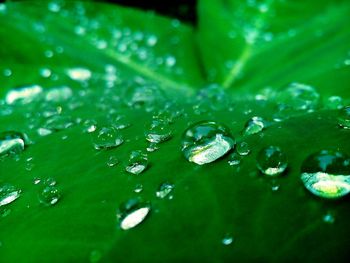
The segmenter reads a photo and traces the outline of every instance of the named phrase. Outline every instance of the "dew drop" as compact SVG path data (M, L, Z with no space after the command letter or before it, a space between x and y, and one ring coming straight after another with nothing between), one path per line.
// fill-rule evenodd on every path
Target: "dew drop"
M236 166L240 164L242 159L241 155L240 155L235 152L234 152L229 156L228 163L231 166Z
M117 165L118 163L119 165L119 161L117 157L115 156L110 156L107 161L107 166L109 167L113 167Z
M307 85L299 83L292 83L284 90L278 95L278 100L290 106L295 110L299 110L312 111L316 109L319 104L320 96L314 87Z
M311 155L303 162L301 170L301 179L307 190L319 197L330 199L340 198L346 195L350 192L350 160L348 156L340 152L324 150L319 152L318 152Z
M137 184L134 189L134 192L137 193L141 193L143 190L143 185L141 184Z
M121 134L113 127L104 127L97 129L93 134L92 132L92 137L93 145L96 150L108 149L116 147L120 145L124 142L124 140Z
M137 175L141 173L148 168L148 159L147 154L143 153L144 152L137 150L139 151L133 151L130 155L130 157L127 165L125 169L128 173L134 174Z
M347 106L340 110L339 109L338 118L338 124L341 128L346 129L350 129L350 106Z
M149 128L146 130L145 134L146 140L150 142L150 143L154 143L156 144L161 143L170 139L172 135L172 132L168 123L162 120L153 120Z
M73 94L72 89L66 86L62 86L60 87L53 88L47 91L45 97L46 101L55 102L59 102L68 100L71 96L72 97Z
M21 133L13 131L8 131L4 132L0 132L0 157L5 155L14 154L14 155L18 154L24 150L25 146L26 138L25 140L25 135Z
M11 203L17 199L19 198L21 191L14 186L10 184L1 184L0 187L0 207Z
M265 125L265 121L260 117L254 116L256 117L253 117L249 120L247 122L245 126L244 134L246 135L250 135L259 133L260 132L264 129Z
M323 216L323 221L328 224L333 224L335 221L335 219L332 213L329 212L327 213Z
M234 240L232 236L233 235L227 234L226 234L222 240L221 243L226 246L230 245L232 244Z
M91 78L92 74L90 70L85 68L74 68L67 70L67 74L72 80L79 81L87 81Z
M280 148L275 146L271 146L264 148L258 153L257 158L257 166L260 171L264 174L268 176L277 176L283 173L286 169L288 165L286 155L282 152Z
M131 229L135 227L144 221L150 212L151 211L151 207L149 203L145 203L141 202L137 199L130 199L130 200L123 204L121 206L117 212L117 218L120 224L120 228L123 230L127 230Z
M174 184L168 183L170 182L164 182L166 183L162 183L159 187L156 193L156 196L161 199L163 199L167 197L173 190L174 188Z
M61 194L57 187L53 186L45 186L40 192L38 196L40 203L41 203L47 206L51 206L56 204L60 199L61 198Z
M42 87L38 85L31 85L33 86L28 86L11 89L11 90L7 92L5 99L5 100L7 104L14 104L16 103L27 104L31 102L38 97L43 91Z
M248 155L250 152L250 148L248 143L246 142L240 142L237 146L236 150L239 155L244 156Z
M229 129L225 125L215 122L207 121L203 121L190 126L184 133L182 139L182 151L185 157L188 161L193 162L199 165L210 163L218 159L226 154L230 150L234 147L235 141L230 134Z

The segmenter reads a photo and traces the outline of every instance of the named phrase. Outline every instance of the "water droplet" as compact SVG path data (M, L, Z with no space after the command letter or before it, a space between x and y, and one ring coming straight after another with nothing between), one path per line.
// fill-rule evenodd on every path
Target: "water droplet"
M254 116L256 117L253 117L249 120L247 122L245 126L244 134L247 135L251 135L256 134L260 132L264 129L265 125L265 120L260 117Z
M10 184L1 184L0 187L0 207L11 203L16 200L20 196L21 190L17 189L17 188Z
M227 234L226 234L222 240L223 241L221 241L223 245L227 246L232 244L234 240L232 236L233 235Z
M333 224L335 221L335 219L332 213L329 212L327 213L323 216L323 221L328 224Z
M130 200L123 204L117 212L117 217L120 223L120 228L123 230L128 230L133 228L143 222L150 212L151 211L151 207L149 203L143 203L141 202L137 199L130 199Z
M325 105L327 109L334 109L332 110L338 109L342 109L344 105L343 106L343 101L342 97L338 96L332 96L328 98Z
M202 121L191 126L186 130L183 136L182 141L182 151L186 159L191 162L201 165L212 162L223 156L235 145L235 141L230 134L229 129L225 125L214 122L206 121Z
M7 104L12 104L16 103L27 104L31 102L35 99L39 97L43 90L41 86L35 85L31 85L33 86L28 86L11 89L11 90L7 92L5 99Z
M157 189L156 195L158 198L163 199L167 197L173 190L174 188L174 184L168 183L170 182L165 182L160 185L158 191Z
M295 110L299 110L312 111L316 109L319 104L320 95L319 94L314 87L299 83L292 83L283 91L277 96L279 101L290 106Z
M350 106L347 106L340 110L339 109L338 118L338 125L343 128L346 129L350 129Z
M165 65L170 68L173 67L176 63L176 58L174 56L168 55L170 56L166 56L165 61Z
M144 152L137 150L139 151L133 151L130 155L129 161L128 164L125 169L126 169L127 172L137 175L143 172L148 166L148 159L147 154L143 153Z
M64 130L68 128L73 126L75 124L71 117L69 116L57 115L53 115L48 118L43 125L42 129L43 128L50 131L59 131Z
M87 81L91 78L92 74L90 70L85 68L74 68L67 70L67 74L72 80L79 81Z
M303 162L301 170L301 179L306 189L315 195L321 197L331 199L339 198L347 195L350 191L350 160L348 156L340 152L324 150L319 152L318 152L311 155Z
M143 185L141 184L137 184L134 189L134 192L137 193L141 193L143 190Z
M113 167L117 165L118 163L119 165L119 161L117 157L115 156L110 156L107 161L107 166L109 167Z
M155 46L158 40L158 38L154 35L149 35L146 41L148 46L152 47Z
M62 86L60 87L52 88L46 91L45 99L48 101L57 102L65 101L72 97L73 94L72 89L66 86Z
M26 139L24 134L18 132L12 131L7 131L5 132L0 132L0 157L3 156L11 154L18 154L24 150Z
M235 152L234 152L229 156L228 163L229 165L234 166L239 165L241 163L242 157L238 154Z
M60 199L61 198L61 194L57 187L53 186L47 186L43 188L39 194L39 202L47 206L51 206L56 204Z
M145 133L146 140L152 143L160 143L166 141L170 139L172 135L172 132L168 123L162 120L158 120L153 120L150 126Z
M250 152L250 148L248 143L246 142L240 142L237 146L236 150L239 155L244 156L248 155Z
M94 132L92 135L93 145L96 150L108 149L116 147L120 145L124 142L122 135L113 127L102 127Z
M286 169L288 164L287 161L286 155L282 152L280 148L275 146L270 146L265 148L264 148L258 153L257 158L257 166L260 171L264 174L268 176L277 176L283 173Z

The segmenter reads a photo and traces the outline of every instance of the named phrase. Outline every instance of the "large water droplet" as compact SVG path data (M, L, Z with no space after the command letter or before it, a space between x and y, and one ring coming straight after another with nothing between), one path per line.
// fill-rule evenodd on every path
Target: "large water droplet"
M130 155L129 161L128 164L125 169L129 173L137 175L143 172L148 166L148 159L147 154L143 153L144 152L137 150L139 151L133 151Z
M123 204L120 208L117 213L117 217L120 223L120 228L124 230L128 230L133 228L142 223L150 212L151 211L151 207L149 203L143 203L141 202L137 199L130 199L130 200Z
M287 161L286 155L282 152L280 148L275 146L270 146L265 148L264 148L258 153L257 158L257 166L260 171L264 174L270 176L277 176L283 173L286 169L288 164Z
M123 138L119 131L113 127L103 127L101 128L96 130L92 135L92 139L94 148L97 150L108 149L116 147L120 145L124 142Z
M338 118L338 122L339 126L345 129L350 129L350 106L347 106L340 110L339 109Z
M39 202L47 206L51 206L56 204L59 200L61 198L61 194L58 188L54 186L47 186L43 188L39 194Z
M43 90L41 86L35 85L31 85L33 86L30 86L15 88L7 92L6 97L5 99L7 104L11 104L18 103L26 104L31 102L35 99L41 94Z
M201 165L212 162L223 156L235 145L235 141L232 137L228 129L225 125L214 122L206 121L202 121L191 126L186 130L183 136L182 141L182 151L187 160L195 163Z
M25 135L21 133L13 131L9 131L5 132L1 132L0 135L0 157L5 155L12 154L17 154L23 151L25 146Z
M307 189L312 193L317 196L330 199L339 198L347 195L350 191L350 160L348 156L340 152L324 150L311 155L303 162L301 170L301 179Z
M17 199L20 195L21 190L17 189L17 188L10 184L4 184L0 185L0 207L11 203Z
M265 125L265 121L260 117L254 116L256 117L253 117L249 120L247 122L245 126L244 134L246 135L250 135L259 133L260 132L264 129Z

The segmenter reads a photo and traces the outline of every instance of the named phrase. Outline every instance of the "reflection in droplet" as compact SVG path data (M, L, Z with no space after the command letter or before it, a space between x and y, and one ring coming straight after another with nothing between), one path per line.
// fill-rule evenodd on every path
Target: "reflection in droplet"
M288 165L286 155L282 152L280 148L275 146L270 146L265 148L264 148L258 153L257 158L257 166L262 173L268 176L277 176L283 173L286 169Z
M151 207L149 203L145 203L141 202L137 199L131 199L125 203L121 205L120 209L117 212L117 217L119 221L120 225L121 230L128 230L133 228L143 222L150 212L151 211Z
M11 203L16 200L20 196L21 190L10 184L1 184L0 187L0 207Z
M191 126L186 130L183 136L182 141L182 151L186 159L191 162L201 165L212 162L225 155L228 151L232 149L235 144L235 140L231 136L228 128L222 124L214 122L206 121L202 121Z
M348 156L340 152L324 150L319 152L318 152L311 155L304 161L301 170L301 179L307 190L317 196L329 199L333 199L342 197L350 193L350 160Z

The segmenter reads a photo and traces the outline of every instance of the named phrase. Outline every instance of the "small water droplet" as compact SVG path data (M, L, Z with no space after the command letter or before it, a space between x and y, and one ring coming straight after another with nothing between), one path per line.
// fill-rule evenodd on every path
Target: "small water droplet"
M141 202L137 199L130 199L130 200L123 204L122 204L120 208L117 212L117 217L120 223L120 228L123 230L128 230L133 228L143 222L150 212L151 211L151 207L149 203L145 203Z
M58 188L54 186L45 186L41 191L38 196L39 198L40 203L41 203L47 206L51 206L56 204L60 199L61 198L61 194Z
M134 189L134 192L137 193L141 193L143 190L143 185L141 184L137 184Z
M109 167L113 167L117 165L118 163L119 165L119 161L117 157L115 156L110 156L107 161L107 166Z
M346 129L350 129L350 106L347 106L342 109L339 110L338 117L338 125L342 128Z
M265 148L264 148L258 153L257 158L257 166L260 171L264 174L268 176L277 176L283 173L286 169L288 164L287 161L286 155L282 152L280 148L275 146L270 146Z
M150 126L146 131L145 134L146 140L152 143L156 143L157 144L166 141L170 139L172 135L172 132L168 123L162 120L156 119L157 120L153 120Z
M248 143L246 142L240 142L237 146L236 150L239 155L244 156L248 155L250 152L250 148Z
M174 188L174 184L168 183L170 182L165 182L160 185L158 191L157 189L156 195L158 198L163 199L167 197L173 190Z
M66 86L60 86L62 87L58 87L52 88L46 91L46 93L45 97L46 101L55 102L59 102L68 100L71 96L72 97L73 94L72 89Z
M104 127L97 129L92 135L92 139L94 148L97 150L108 149L116 147L120 145L124 142L124 140L121 134L113 127Z
M125 170L129 173L137 175L143 172L148 166L148 159L147 154L143 153L144 152L137 150L139 151L133 151L130 155L129 161L127 166L126 166Z
M303 162L301 170L301 179L307 190L317 196L329 199L333 199L342 197L346 195L350 192L350 160L348 156L340 152L324 150L319 152L318 152L311 155Z
M23 151L25 147L26 143L26 136L23 134L18 132L12 131L8 131L4 132L0 132L0 157L3 156L12 155L12 154L16 155Z
M234 240L232 236L233 235L227 234L225 234L225 235L221 242L223 245L227 246L232 244Z
M333 224L335 221L335 219L332 213L329 212L327 213L323 216L323 221L328 224Z
M21 190L10 184L1 184L0 187L0 207L11 203L20 197Z
M228 163L231 166L235 166L240 164L242 159L242 157L238 154L235 152L234 152L229 156Z
M253 117L249 120L247 122L245 126L244 134L247 135L251 135L256 134L262 131L265 127L265 120L260 117L254 116L256 117Z
M182 140L182 151L186 159L191 162L201 165L212 162L223 156L230 150L234 147L235 141L232 137L228 129L225 125L214 122L206 121L202 121L191 126L187 129L183 135Z
M307 85L299 83L292 83L284 90L277 96L279 101L291 107L295 110L304 110L309 112L313 111L318 107L319 103L320 96L314 87Z

